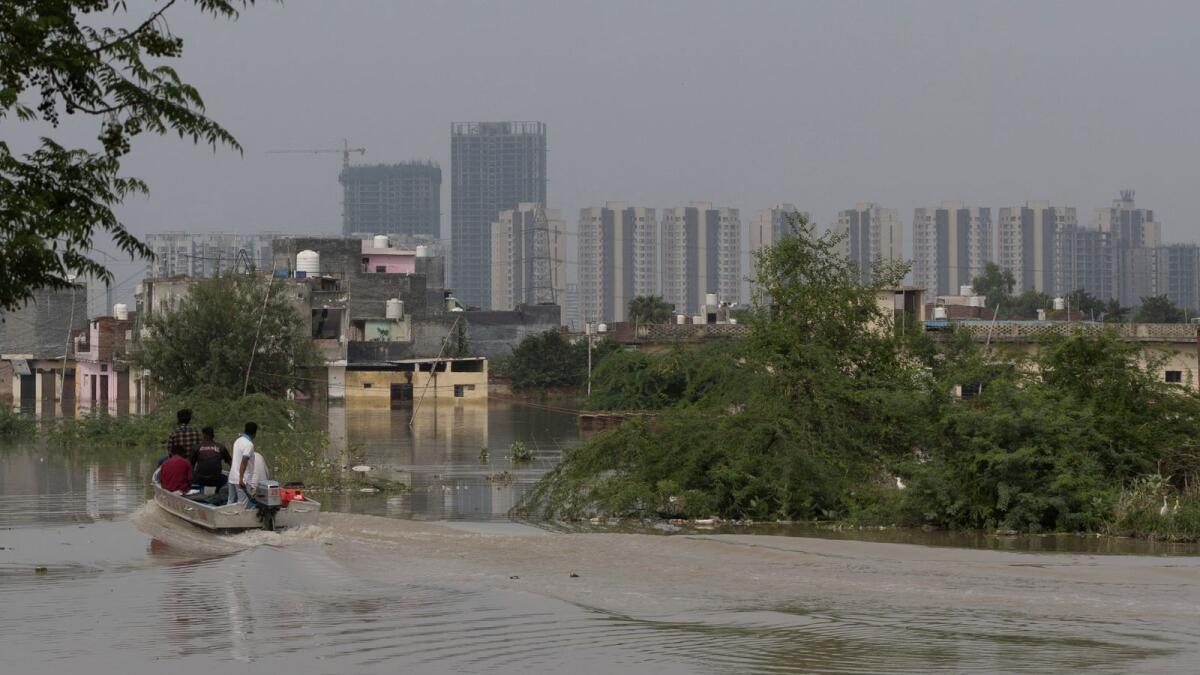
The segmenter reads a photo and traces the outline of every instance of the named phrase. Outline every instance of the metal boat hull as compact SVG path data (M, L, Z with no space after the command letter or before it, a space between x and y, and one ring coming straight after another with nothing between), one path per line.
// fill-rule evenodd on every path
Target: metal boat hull
M240 504L216 506L205 504L165 490L155 481L154 485L155 501L161 508L175 516L209 530L242 530L263 528L256 509L246 509ZM293 500L285 507L280 508L274 517L274 527L278 529L317 524L319 515L320 503L306 499L302 501Z

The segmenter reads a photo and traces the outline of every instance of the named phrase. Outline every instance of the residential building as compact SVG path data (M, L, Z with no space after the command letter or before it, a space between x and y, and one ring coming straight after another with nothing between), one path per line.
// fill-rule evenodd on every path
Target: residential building
M491 308L497 310L511 310L520 305L559 304L563 300L566 276L565 255L566 238L565 225L557 210L547 209L536 203L520 203L517 208L501 211L491 230Z
M273 233L248 234L221 232L195 234L183 232L153 233L146 237L146 242L156 256L147 266L147 276L154 278L167 278L179 276L213 277L236 270L254 269L270 271L272 257L271 242L277 235Z
M1122 306L1133 307L1141 304L1143 298L1164 295L1179 307L1194 311L1200 309L1200 246L1193 244L1173 244L1149 248L1132 248L1121 252L1121 277L1124 283L1117 293L1117 299Z
M1134 200L1135 192L1131 189L1120 190L1119 199L1113 200L1110 207L1097 209L1095 215L1095 228L1108 234L1108 241L1113 250L1114 266L1113 296L1123 305L1130 306L1138 304L1142 293L1149 288L1147 280L1156 277L1157 271L1145 267L1158 257L1150 251L1133 252L1137 249L1154 249L1161 245L1161 224L1154 220L1154 211L1137 207Z
M861 282L865 284L872 281L874 263L879 262L903 261L903 230L898 210L880 207L874 203L857 203L855 208L840 211L833 228L845 235L841 245L841 254L858 265Z
M468 305L488 309L491 301L491 226L501 211L517 208L520 203L547 203L547 126L540 122L466 122L453 124L451 130L451 270L452 286L460 299Z
M73 355L78 365L79 374L78 403L81 410L110 412L122 414L141 411L143 383L137 369L130 368L127 357L128 348L136 322L131 318L118 318L111 316L103 316L91 320L85 329L76 332L73 341Z
M1056 294L1067 294L1077 290L1084 290L1102 300L1114 298L1114 282L1118 262L1109 239L1109 233L1079 225L1068 225L1058 229L1055 235L1054 271L1055 275L1054 287Z
M71 335L88 325L86 284L76 284L73 288L59 289L42 288L34 291L33 298L17 310L0 312L0 379L7 381L11 378L11 399L15 404L34 407L38 412L51 410L57 400L62 402L61 413L73 412L76 375L76 365L71 344Z
M578 258L579 306L582 322L617 322L626 320L630 301L637 296L657 295L660 278L658 241L659 227L654 208L632 207L620 202L607 202L605 206L580 209L578 229Z
M692 202L689 206L665 209L661 220L661 242L662 296L666 302L673 304L676 312L694 316L705 303L705 294L716 293L720 302L739 302L741 281L740 268L741 225L739 211L735 208L714 208L710 202Z
M1119 249L1155 247L1161 245L1161 224L1154 220L1153 210L1137 208L1134 201L1135 191L1131 189L1120 190L1120 198L1112 201L1111 207L1097 209L1095 217L1096 228L1107 233L1113 246Z
M1028 289L1052 295L1060 292L1055 284L1057 259L1055 248L1057 232L1064 227L1074 227L1078 225L1075 208L1051 206L1048 201L1027 201L1023 206L1003 207L998 210L996 227L997 231L997 265L1011 272L1015 280L1014 289L1017 294Z
M968 207L961 202L947 201L937 207L917 208L914 214L914 231L913 272L915 285L924 288L932 295L948 295L957 292L961 286L970 285L974 277L982 274L987 263L992 260L992 226L990 210L986 208Z
M379 233L398 237L425 237L432 241L440 238L441 196L442 171L433 161L411 161L396 164L360 165L347 166L340 174L339 180L343 187L343 236L369 237Z
M563 305L563 324L572 332L578 332L582 330L583 323L580 302L579 283L566 283Z

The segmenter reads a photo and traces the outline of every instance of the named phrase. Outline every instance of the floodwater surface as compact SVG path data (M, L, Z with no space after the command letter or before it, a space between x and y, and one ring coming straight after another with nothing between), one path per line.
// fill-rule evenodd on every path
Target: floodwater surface
M410 428L407 412L330 413L333 439L363 446L368 465L411 486L405 495L348 495L330 502L318 526L280 533L209 534L147 504L146 479L153 459L62 455L32 444L0 450L0 673L120 672L129 673L287 672L292 673L500 672L1194 672L1200 657L1200 562L1185 549L1137 549L1155 555L1110 555L1115 549L1089 548L1084 539L959 540L863 541L865 534L773 529L762 535L698 531L662 534L552 532L505 520L507 509L579 437L570 414L494 401L486 406L425 412ZM517 439L535 449L535 463L513 466L506 451Z

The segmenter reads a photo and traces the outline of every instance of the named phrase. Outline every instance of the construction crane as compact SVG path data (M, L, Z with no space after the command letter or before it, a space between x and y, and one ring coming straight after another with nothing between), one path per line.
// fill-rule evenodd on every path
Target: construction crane
M365 156L366 148L351 148L347 140L343 138L343 147L339 149L338 148L326 149L297 149L269 150L266 154L314 154L341 153L343 156L344 168L349 168L350 164L350 157L351 153L357 153Z

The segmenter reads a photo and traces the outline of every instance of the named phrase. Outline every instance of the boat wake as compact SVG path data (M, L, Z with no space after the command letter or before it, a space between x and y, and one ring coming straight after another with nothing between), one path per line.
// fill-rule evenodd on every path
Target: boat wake
M165 511L153 501L149 501L131 515L130 520L137 529L170 548L200 556L222 556L261 546L286 547L303 543L327 541L334 535L329 528L320 525L306 526L280 531L250 530L228 534L218 534L210 532L182 520Z

